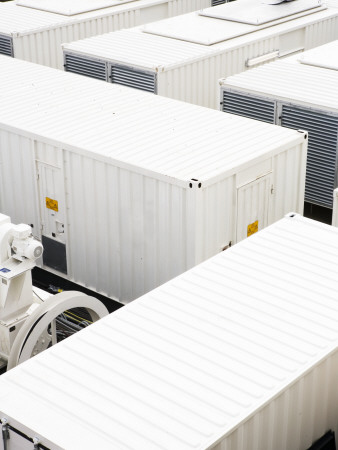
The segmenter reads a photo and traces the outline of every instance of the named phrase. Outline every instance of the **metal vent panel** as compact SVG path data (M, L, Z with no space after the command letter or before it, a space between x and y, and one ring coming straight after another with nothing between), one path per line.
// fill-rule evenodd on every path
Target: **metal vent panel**
M338 117L323 113L319 111L304 109L299 107L282 105L282 118L281 125L289 128L309 130L309 137L307 163L306 173L305 200L308 202L331 208L333 203L332 195L335 185L338 132Z
M155 95L157 92L157 83L156 74L151 72L147 72L135 69L125 66L115 65L111 65L110 74L110 78L112 83L118 84L142 90L154 93Z
M225 112L243 116L254 119L269 123L274 123L275 119L275 101L270 101L256 97L244 95L237 92L223 90L223 101L222 108L223 112Z
M216 6L222 4L227 3L227 0L212 0L211 5L212 6Z
M73 54L65 54L65 71L74 73L97 79L107 81L107 64L103 61L87 58Z
M13 57L13 45L12 38L8 36L2 35L0 33L0 54L1 54Z

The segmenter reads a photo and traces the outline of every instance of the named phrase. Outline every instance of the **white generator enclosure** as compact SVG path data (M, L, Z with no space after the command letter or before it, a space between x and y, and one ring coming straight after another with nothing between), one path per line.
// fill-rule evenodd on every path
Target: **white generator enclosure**
M290 128L309 130L309 143L306 174L305 200L310 203L325 207L332 208L332 191L338 184L337 161L338 135L338 40L307 52L299 57L292 57L284 61L274 62L246 73L239 74L224 80L220 80L222 102L221 107L223 111L241 115Z
M211 6L211 0L16 0L0 4L0 54L6 55L56 68L63 69L63 60L61 44L113 31L136 26L150 22L194 11L200 8Z
M290 209L303 212L307 133L290 130L164 98L10 58L2 57L0 79L0 209L15 220L34 225L33 231L44 245L43 267L123 302L132 300L282 217Z
M219 109L219 91L217 84L219 78L235 74L268 61L305 50L338 39L338 10L334 8L330 9L317 0L298 0L274 5L262 4L260 0L241 0L150 24L145 26L103 35L63 45L65 70L119 84L148 91L153 93L199 105Z
M32 439L42 448L76 450L108 449L185 450L305 450L329 431L338 433L338 302L338 229L291 214L280 221L149 293L8 372L0 377L0 410L3 428L0 450L33 449Z
M332 221L332 225L336 227L338 227L338 189L336 189L334 190L333 199L333 208Z

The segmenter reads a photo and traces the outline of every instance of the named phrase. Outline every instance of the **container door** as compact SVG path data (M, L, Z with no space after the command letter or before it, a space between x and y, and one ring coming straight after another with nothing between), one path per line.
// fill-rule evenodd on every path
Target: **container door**
M272 181L272 174L270 173L242 186L237 189L237 220L236 243L264 228L269 224L269 206L270 198L273 192Z
M65 211L63 187L61 172L60 168L38 162L38 180L42 233L42 243L44 248L43 261L44 265L63 273L67 274L66 248L65 231Z

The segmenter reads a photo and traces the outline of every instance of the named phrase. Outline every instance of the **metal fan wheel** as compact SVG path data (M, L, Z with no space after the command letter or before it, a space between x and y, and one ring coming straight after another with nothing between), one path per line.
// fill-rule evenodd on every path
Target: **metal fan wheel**
M52 296L39 306L27 319L16 336L8 359L7 370L9 370L50 346L56 343L55 319L61 314L68 310L75 308L85 308L90 316L92 321L96 321L105 316L108 315L108 311L104 305L97 299L75 291L67 291Z

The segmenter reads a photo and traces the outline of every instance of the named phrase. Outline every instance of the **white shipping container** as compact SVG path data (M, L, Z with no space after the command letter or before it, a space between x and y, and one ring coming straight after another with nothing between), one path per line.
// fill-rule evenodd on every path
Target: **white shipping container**
M201 8L210 6L210 0L17 0L0 4L0 53L33 62L56 68L63 69L63 58L61 44L109 32L131 27L193 11Z
M287 210L303 211L307 134L230 115L119 86L109 84L3 56L1 60L0 83L0 211L11 216L13 222L33 224L33 233L42 240L44 247L44 268L124 302L132 300L245 237L282 217Z
M333 208L332 221L332 225L336 227L338 227L338 189L336 189L334 190L333 199Z
M305 195L305 200L310 203L325 207L332 208L332 190L338 186L338 174L336 166L338 142L338 40L281 61L268 64L251 71L220 80L222 104L223 111L237 114L296 129L300 128L309 131L309 143ZM326 137L323 139L323 131Z
M238 73L267 61L315 47L338 38L338 9L325 7L316 0L299 0L278 5L262 5L260 0L241 0L139 27L99 36L63 45L65 61L65 70L148 91L164 96L212 108L219 109L219 91L217 84L219 78ZM259 16L260 24L253 24L249 13Z
M25 437L34 438L50 449L85 450L89 449L206 450L304 450L330 429L337 434L338 430L338 306L337 301L338 229L292 214L282 220L178 277L8 372L0 378L0 417L7 420L9 437L7 448L33 449Z

